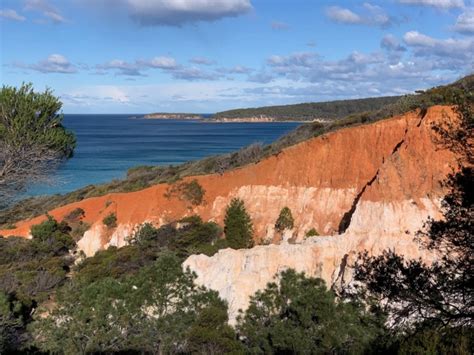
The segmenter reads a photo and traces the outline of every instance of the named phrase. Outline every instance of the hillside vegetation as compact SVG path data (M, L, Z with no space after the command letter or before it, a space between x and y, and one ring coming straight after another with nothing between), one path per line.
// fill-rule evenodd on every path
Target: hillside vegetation
M278 121L311 121L315 119L334 120L339 119L351 114L368 111L377 110L387 105L392 104L399 100L402 96L389 96L382 97L322 102L305 103L289 105L271 106L252 108L235 109L216 113L212 118L217 119L225 118L230 119L257 117L263 116L273 118Z
M91 185L64 195L58 195L30 198L19 202L10 208L0 211L0 225L9 226L20 220L35 217L60 206L88 198L115 192L128 192L140 190L155 184L175 182L187 176L220 173L256 162L278 153L285 148L311 138L345 127L349 127L370 123L414 110L418 110L422 116L428 107L439 104L456 105L463 100L472 106L474 102L474 75L470 75L452 84L434 88L412 95L407 95L400 98L395 102L376 110L355 113L329 123L314 122L301 125L293 131L269 145L254 144L241 149L237 152L214 156L174 166L141 166L130 169L125 179L99 185Z

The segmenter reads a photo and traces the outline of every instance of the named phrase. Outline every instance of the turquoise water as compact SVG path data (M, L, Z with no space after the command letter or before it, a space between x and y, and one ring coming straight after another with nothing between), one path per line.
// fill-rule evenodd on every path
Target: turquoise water
M232 151L256 142L269 143L295 128L299 124L290 122L274 123L203 123L198 121L130 119L130 115L65 115L64 125L75 133L77 138L77 146L74 157L61 166L54 176L54 185L32 186L26 195L55 194L69 192L87 185L107 182L113 179L125 177L128 168L139 165L165 165L176 164L209 156Z

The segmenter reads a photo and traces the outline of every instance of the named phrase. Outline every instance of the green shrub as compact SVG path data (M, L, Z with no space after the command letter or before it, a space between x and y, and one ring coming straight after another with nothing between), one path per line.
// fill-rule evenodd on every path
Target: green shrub
M216 248L212 245L222 236L222 230L215 222L203 222L199 216L190 216L179 221L183 226L177 230L177 235L170 243L169 248L177 253L177 255L185 257L192 254L198 254L203 253L205 254L214 253Z
M129 238L128 242L131 244L137 244L141 245L146 244L150 241L156 239L156 235L157 229L150 223L144 223L138 227L138 230Z
M287 229L289 230L293 229L294 225L294 220L291 211L288 207L284 207L280 212L279 216L275 224L275 228L278 232L282 232Z
M82 219L85 215L85 211L81 208L77 208L73 210L64 217L64 221L68 222L68 223L72 222L76 222Z
M103 224L107 226L107 228L111 229L117 227L117 218L115 213L111 212L105 217L104 218L102 222L103 222Z
M306 238L315 236L319 236L319 234L316 230L315 228L312 228L306 232L305 236Z
M191 204L196 206L202 204L205 193L205 191L196 179L191 180L193 181L178 183L169 187L164 195L168 199L175 197L180 198L178 199L184 200L191 203Z
M54 218L48 215L47 220L37 225L31 226L31 232L33 245L38 252L53 255L63 255L75 247L75 243L69 234L72 229L64 222L58 223Z
M247 248L251 248L253 245L253 225L250 217L247 212L243 201L234 197L230 203L226 210L226 213L224 221L224 231L229 247L234 249Z
M337 299L336 295L332 290L328 290L324 280L307 276L290 269L279 274L279 283L269 283L265 289L257 292L250 300L249 306L246 312L241 314L238 320L237 329L247 348L248 353L255 354L362 354L367 353L372 341L378 337L383 331L384 318L357 302L345 302Z

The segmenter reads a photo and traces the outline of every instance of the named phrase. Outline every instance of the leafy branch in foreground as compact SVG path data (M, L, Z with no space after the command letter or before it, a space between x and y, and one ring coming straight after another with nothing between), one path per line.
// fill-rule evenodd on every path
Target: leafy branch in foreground
M62 126L63 116L59 112L62 105L58 98L53 95L50 90L40 93L34 92L31 84L24 84L19 88L3 86L0 92L0 207L5 207L7 203L26 187L29 183L43 181L48 178L48 174L63 160L72 156L76 141L74 135Z

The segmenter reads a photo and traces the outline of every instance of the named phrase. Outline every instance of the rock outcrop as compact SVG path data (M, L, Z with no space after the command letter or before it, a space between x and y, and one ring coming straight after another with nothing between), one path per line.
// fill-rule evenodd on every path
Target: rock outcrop
M248 305L250 297L257 291L264 288L269 282L276 281L276 276L285 269L292 268L299 272L304 272L308 275L323 278L329 287L334 285L338 287L342 284L346 285L352 281L352 267L360 251L368 250L371 255L381 254L383 250L390 249L409 258L423 258L428 262L434 257L414 241L412 236L407 234L393 235L361 234L346 233L342 235L306 238L302 243L293 244L283 243L276 245L257 246L251 249L243 249L237 250L229 249L221 250L211 258L204 255L193 255L185 261L184 266L189 268L198 274L197 283L219 292L220 296L228 302L229 317L230 323L234 323L240 309L245 310Z

